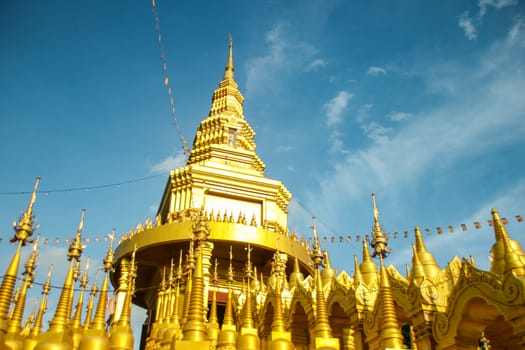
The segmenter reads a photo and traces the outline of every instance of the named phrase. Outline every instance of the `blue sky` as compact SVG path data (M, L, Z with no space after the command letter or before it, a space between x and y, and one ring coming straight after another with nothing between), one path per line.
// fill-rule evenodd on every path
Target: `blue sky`
M487 254L493 241L493 233L486 223L494 206L509 220L509 233L520 242L525 223L516 223L515 214L525 215L525 9L522 2L505 0L452 1L272 1L206 1L196 4L162 1L156 2L178 121L190 144L200 120L207 116L212 93L223 75L230 32L233 36L236 79L245 97L245 115L256 132L257 153L267 165L266 176L283 181L295 197L290 206L290 227L310 236L311 215L316 214L321 237L369 234L373 222L370 192L376 191L381 220L386 232L412 232L415 225L431 229L426 242L442 266L454 256L473 254L481 267L488 268ZM0 7L0 139L0 192L30 191L35 177L41 175L41 190L87 187L155 176L146 181L98 190L40 194L35 209L42 236L67 238L74 235L82 207L87 209L84 234L98 238L114 229L120 234L155 214L166 180L165 171L182 164L181 145L170 111L150 1L94 1L79 3L65 1L1 2ZM30 195L0 195L1 254L3 267L15 248L7 244L12 222L26 206ZM361 252L360 244L326 244L336 268L353 271L352 254ZM393 252L388 259L403 272L412 239L390 240ZM49 261L59 261L64 253L64 245L43 248L41 281ZM90 244L84 253L97 260L107 247L103 245ZM437 236L435 227L455 226L456 232ZM474 220L482 223L482 229L473 229ZM466 233L459 229L460 223L468 224ZM56 277L55 284L62 284L62 276Z

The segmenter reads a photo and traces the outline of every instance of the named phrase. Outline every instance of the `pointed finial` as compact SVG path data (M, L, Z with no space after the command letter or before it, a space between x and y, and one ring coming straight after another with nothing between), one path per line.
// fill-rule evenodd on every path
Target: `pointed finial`
M35 228L33 225L33 207L36 200L36 196L38 187L40 180L40 176L37 176L34 185L31 197L28 206L26 210L19 219L18 223L14 223L15 234L10 240L11 243L18 241L24 246L28 240L29 241L31 236L33 233Z
M81 214L81 216L79 224L76 235L74 237L70 245L67 255L69 262L73 259L77 261L78 262L82 253L84 246L81 241L81 233L83 228L86 209L82 209Z
M106 272L111 271L112 271L113 267L113 246L115 238L115 229L113 229L111 234L107 234L110 239L110 243L106 256L103 261L103 268Z
M227 63L225 68L224 79L230 79L234 80L234 75L233 54L233 40L231 34L229 36L229 54L227 59Z
M417 254L417 249L415 244L412 244L413 256L413 260L412 258L413 263L411 277L412 275L412 279L418 283L420 283L425 276L425 272Z
M376 196L374 192L372 192L373 206L374 224L374 228L372 234L372 240L371 245L374 249L372 256L375 257L380 254L384 258L386 258L387 254L392 251L388 248L387 249L388 241L387 237L383 234L379 220L379 212L377 208L376 200Z
M315 267L317 268L317 267L321 266L323 258L323 254L321 250L321 245L320 247L318 236L316 224L316 217L312 215L312 221L313 223L311 227L313 231L314 239L312 247L311 257Z
M373 211L374 221L375 223L379 223L379 213L376 202L376 196L374 192L372 192L371 197L372 195L373 205Z
M354 283L354 287L357 287L362 281L362 277L358 261L358 257L355 253L354 258L354 274L353 279Z

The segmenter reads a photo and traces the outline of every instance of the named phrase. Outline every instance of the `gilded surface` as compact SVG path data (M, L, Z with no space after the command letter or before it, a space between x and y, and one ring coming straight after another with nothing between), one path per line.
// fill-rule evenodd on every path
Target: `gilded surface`
M341 349L348 350L397 348L430 349L525 349L525 254L518 242L512 240L496 210L492 210L494 239L490 272L477 268L472 259L455 257L442 269L425 245L419 228L415 227L412 259L405 277L382 261L389 254L388 235L383 234L376 199L373 194L373 229L371 242L364 240L362 257L355 257L353 276L342 270L338 275L320 246L314 221L314 243L312 247L287 228L287 208L291 195L282 182L264 177L265 165L256 153L255 134L243 113L244 98L235 81L231 41L223 78L213 96L209 114L199 125L187 165L170 172L155 220L149 219L128 232L114 252L111 245L103 262L104 278L101 287L92 286L83 325L79 312L71 316L75 298L81 310L86 281L79 277L78 264L83 248L80 237L83 219L65 257L70 263L50 327L43 330L42 320L50 290L50 276L44 285L39 310L23 322L26 289L31 285L35 265L31 258L26 265L24 283L16 298L12 298L23 246L31 242L33 210L38 178L27 209L15 225L13 241L18 243L0 286L0 349L132 349L140 336L130 328L131 302L148 309L147 330L141 336L146 349L223 349ZM109 277L116 290L116 310L112 324L106 329L107 296ZM76 296L76 282L82 292ZM212 274L212 260L216 273Z

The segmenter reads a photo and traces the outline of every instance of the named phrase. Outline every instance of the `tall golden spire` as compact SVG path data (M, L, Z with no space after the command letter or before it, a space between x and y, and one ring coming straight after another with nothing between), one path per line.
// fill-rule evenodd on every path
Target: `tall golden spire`
M235 80L234 77L233 53L233 40L231 35L230 33L229 40L229 52L225 69L223 80L232 79L230 80Z
M94 301L95 297L98 292L98 285L97 287L98 279L98 272L97 270L93 284L90 291L90 295L87 306L86 311L83 327L84 330L89 329L92 319L92 314L94 305Z
M30 334L33 339L40 334L42 330L42 325L44 313L46 312L47 308L47 297L49 294L51 287L51 279L52 267L51 265L48 271L47 278L42 288L42 297L38 311L35 320L33 327ZM36 343L32 346L36 345Z
M268 345L267 350L291 350L296 349L291 340L291 333L286 331L285 323L283 315L281 295L281 283L280 279L277 279L275 288L274 311L273 315L272 328Z
M83 227L85 213L85 209L82 209L81 216L77 232L72 241L69 247L67 255L70 264L57 305L55 314L53 318L50 322L49 332L64 332L65 329L69 327L69 320L70 314L68 314L70 302L73 290L73 277L75 265L80 259L84 247L81 242L81 234Z
M187 320L183 327L183 337L182 342L187 341L196 341L198 342L206 340L206 328L204 316L204 288L203 263L204 245L210 233L206 216L204 215L204 211L201 209L196 220L193 224L193 235L192 240L196 240L198 244L198 252L197 261L193 278L191 292L189 314L188 312Z
M290 288L293 288L304 281L304 276L301 271L299 266L299 262L297 257L294 257L294 259L293 272L290 274L289 281Z
M239 334L237 340L237 350L255 350L260 348L260 342L253 318L252 301L251 284L251 280L253 276L251 257L251 247L248 243L247 255L247 259L245 271L245 276L247 280L246 287L247 287L246 298L244 305L243 312Z
M110 348L110 343L105 330L106 323L105 317L107 301L107 291L108 287L109 273L113 268L113 249L114 235L110 235L110 245L107 254L103 261L104 278L100 289L98 302L93 319L89 328L84 330L84 335L80 342L79 349L82 350L98 349L102 350L106 350ZM91 291L96 290L96 286L94 286ZM88 317L85 321L89 322Z
M193 284L193 270L195 262L194 253L194 241L190 240L189 250L187 255L186 268L185 266L186 272L186 281L184 298L183 313L181 323L183 326L186 322L188 317L190 307L191 293L193 287L192 282Z
M399 324L397 320L394 301L389 280L386 269L384 265L382 255L379 256L380 262L380 295L377 300L380 302L380 311L382 315L381 322L381 348L384 349L390 348L391 349L402 349L404 348L402 335L401 337Z
M82 209L81 217L77 231L70 245L67 253L67 257L70 262L58 302L56 307L54 316L50 322L48 331L39 335L37 347L42 346L47 346L55 348L62 347L73 347L73 339L70 327L70 308L74 285L74 270L77 262L79 262L83 249L84 248L81 241L81 235L85 213L85 209Z
M18 241L17 249L11 260L3 279L0 289L0 344L4 343L4 337L7 331L8 325L8 314L12 296L16 282L19 267L21 247L29 240L34 231L32 219L33 219L33 207L36 200L36 194L40 179L41 178L37 176L33 189L32 195L27 209L18 222L14 224L15 235L11 240L12 243Z
M317 338L332 338L332 331L329 324L328 317L328 313L325 299L323 289L319 268L317 265L315 277L316 281L316 312L317 310L316 318L316 322L314 330L314 333Z
M88 283L89 258L87 258L85 266L84 271L80 280L80 290L79 295L76 306L74 315L72 319L71 326L73 334L73 345L74 349L78 349L82 335L84 330L82 326L81 317L82 312L83 304L84 293Z
M339 349L339 343L338 339L332 337L332 331L328 319L328 312L324 295L320 269L324 256L319 242L316 224L316 219L314 215L312 228L314 237L311 254L311 258L313 262L315 274L314 278L315 282L315 291L316 313L314 331L315 341L314 339L315 349L320 349L327 350L334 349Z
M217 271L218 263L216 258L214 266L213 285L213 290L210 314L207 326L207 339L211 341L213 345L217 344L217 341L220 330L219 322L217 314L217 297L216 293L218 280L218 275Z
M23 339L21 335L22 327L22 319L25 307L27 293L27 289L31 288L34 278L38 245L38 237L34 243L32 252L25 265L25 269L24 273L25 277L23 284L17 299L10 319L8 325L7 333L5 337L5 344L8 348L17 349L21 349L23 344Z
M171 328L166 332L164 340L168 344L167 339L170 342L174 340L177 341L182 338L182 334L181 330L179 310L180 300L180 284L182 280L183 276L182 265L182 249L179 256L179 261L176 273L175 282L176 284L174 301L172 307L172 316L170 322Z
M232 261L233 259L232 248L230 245L230 249L229 258L230 260L228 272L228 292L224 315L223 322L220 333L219 332L217 343L217 350L228 350L236 347L237 335L236 327L234 323L232 305L232 284L234 281L234 277Z
M416 244L412 244L413 255L412 264L412 272L410 275L413 281L414 281L419 284L425 277L426 276L424 268L421 262L417 253L417 249Z
M371 245L374 249L372 256L375 257L380 254L384 259L391 251L388 247L387 249L388 241L387 237L383 234L381 226L379 220L379 212L376 204L376 200L375 193L372 192L373 205L374 221L374 228L372 234L372 240Z
M525 254L519 242L510 239L506 229L501 220L498 211L493 208L492 210L492 214L494 226L495 239L496 241L492 247L491 252L492 262L490 271L497 274L502 275L506 274L508 272L512 272L517 276L521 276L525 274Z
M331 282L332 279L336 277L336 272L333 268L328 254L328 250L326 248L323 253L324 259L324 267L322 271L321 272L321 278L323 286L330 282Z
M433 255L428 251L426 247L419 227L415 227L415 250L422 265L424 270L427 277L432 278L438 274L440 270L439 264L438 266Z
M72 320L72 329L77 330L81 328L81 317L83 304L84 292L88 284L89 257L86 261L84 270L82 276L80 280L80 290L79 297L77 301L77 304L75 308L75 313Z
M357 287L363 280L359 265L357 255L354 255L354 273L353 277L354 287Z
M377 281L378 277L378 273L377 266L372 259L368 247L368 241L364 238L362 242L363 246L363 260L360 266L360 270L363 278L364 283L369 286L373 283Z
M130 325L131 317L131 301L134 293L135 285L135 279L137 275L137 271L136 256L137 248L135 244L131 257L128 279L128 289L124 301L120 318L115 322L113 324L111 328L110 344L110 348L114 350L132 350L134 345L134 339L133 332Z

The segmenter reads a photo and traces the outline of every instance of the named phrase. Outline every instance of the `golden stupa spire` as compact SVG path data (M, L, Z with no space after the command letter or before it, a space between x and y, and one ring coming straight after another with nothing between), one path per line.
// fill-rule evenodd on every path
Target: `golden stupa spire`
M108 290L109 273L113 268L113 242L115 238L115 234L114 233L109 235L110 241L108 251L103 261L104 278L101 286L96 310L92 322L91 319L91 314L93 306L93 299L97 291L96 279L99 276L95 277L95 282L91 289L91 294L92 298L90 299L91 311L88 304L88 312L84 327L84 334L80 342L79 349L82 350L98 349L103 350L108 350L110 347L109 339L106 333L106 307L108 298L107 294ZM87 329L87 324L91 323Z
M28 316L20 333L20 334L24 340L25 343L25 338L29 337L31 330L31 326L33 323L35 319L35 308L33 308L33 309L29 315Z
M213 279L212 284L213 282L213 291L209 318L207 326L207 339L211 341L213 345L216 344L220 330L219 322L217 314L217 295L216 295L218 279L218 271L217 273L218 264L217 259L215 259Z
M339 349L339 343L338 339L332 337L332 331L328 319L328 312L323 290L323 286L321 278L321 272L320 270L324 256L319 242L316 225L316 219L314 215L313 219L313 223L312 227L314 238L312 249L310 253L314 265L315 277L314 275L315 289L315 296L316 310L314 332L316 348L329 350L330 349Z
M368 247L368 241L364 238L362 242L363 246L363 260L360 266L360 270L363 278L364 283L369 286L373 283L377 281L378 275L377 265L372 260Z
M206 329L204 311L204 295L205 287L204 283L203 258L206 241L210 233L210 231L207 219L202 208L201 208L192 227L193 232L192 241L197 241L198 245L198 251L197 262L195 268L195 273L192 282L189 311L187 315L187 320L182 329L183 337L181 342L204 341L206 340Z
M323 286L331 282L332 279L336 277L336 272L333 268L328 254L328 250L326 248L323 252L324 262L324 266L321 272L321 278Z
M206 337L206 331L203 313L204 281L203 278L203 261L202 257L203 253L203 245L198 246L197 260L195 269L195 273L192 279L192 285L190 299L190 305L187 320L183 327L183 341L187 340L190 341L203 341Z
M32 252L25 265L25 270L23 273L25 276L24 280L10 318L8 322L7 334L5 336L5 344L8 348L17 349L21 349L23 344L23 339L21 335L22 327L22 320L26 302L27 291L32 285L34 278L36 263L36 259L38 252L38 245L39 237L34 242Z
M412 271L410 275L413 281L417 283L421 283L422 281L426 276L424 268L421 262L417 253L417 249L416 244L412 244L413 255L412 262Z
M497 210L493 208L492 213L495 237L496 241L491 250L491 255L492 259L490 271L497 274L502 275L511 272L517 276L521 276L525 274L525 254L518 241L511 240Z
M354 287L357 287L363 280L363 278L360 269L358 259L358 257L355 253L354 258L354 273L353 277Z
M290 288L293 288L304 281L304 276L300 270L299 261L297 257L294 257L294 261L293 270L291 274L290 273L289 282Z
M107 294L109 277L109 273L113 267L113 249L114 235L110 235L110 246L103 262L104 278L99 292L99 296L97 306L90 328L91 333L95 336L104 336L106 335L105 331L106 321L105 317L107 301Z
M35 271L36 265L36 260L38 253L39 236L34 242L32 252L27 261L25 265L25 269L23 273L25 277L13 310L11 317L9 321L8 330L8 334L10 333L15 334L19 333L22 328L22 319L24 311L27 294L27 290L31 287L34 280Z
M179 310L180 298L180 284L183 277L182 266L182 249L179 256L179 261L177 269L175 276L175 293L173 302L171 306L172 308L170 323L171 326L165 334L164 340L166 344L173 340L177 341L181 339L182 335L181 330Z
M86 309L86 313L84 321L83 328L84 330L89 329L90 325L91 325L93 308L94 308L94 303L95 297L98 292L98 285L97 287L98 279L98 272L97 270L93 284L90 291L90 295Z
M427 277L432 278L438 274L440 270L441 270L434 257L427 249L426 247L419 227L415 227L415 246L417 254Z
M137 271L136 256L137 248L136 244L131 254L131 258L128 277L128 288L124 300L120 317L117 321L113 323L111 327L110 348L116 350L132 350L134 345L134 338L130 323L131 319L131 307L135 286L135 280L137 276Z
M255 350L260 348L260 341L253 317L252 303L251 280L253 276L251 257L251 253L252 249L250 244L248 242L247 255L247 259L245 271L245 276L247 280L246 287L246 297L243 308L243 312L239 334L237 340L237 350Z
M18 222L14 224L15 236L11 238L11 242L18 242L17 248L3 278L0 288L0 344L4 342L4 337L7 331L9 310L19 268L21 247L25 245L30 238L34 231L32 219L33 219L33 207L36 200L36 195L40 177L37 177L33 188L32 195L27 209Z
M190 306L190 302L192 286L193 274L193 270L195 261L194 256L194 244L193 240L190 241L189 249L186 258L185 271L186 269L186 280L184 297L184 301L181 325L184 325L186 322L188 317Z
M47 309L47 297L49 294L51 287L51 277L53 266L51 265L48 271L47 278L42 288L42 298L38 310L33 327L30 334L31 337L34 338L39 335L42 331L42 327L43 317Z
M73 331L81 329L81 317L83 305L84 292L88 284L88 275L90 258L87 258L82 276L80 280L80 291L79 295L75 309L75 313L72 320L72 327Z
M229 40L229 52L225 69L223 80L232 79L230 80L235 80L234 77L233 53L233 40L231 35L230 33Z
M235 324L234 323L232 302L233 304L232 295L232 284L234 281L233 264L232 262L233 258L232 247L230 246L229 260L228 279L228 292L223 321L220 333L219 333L217 341L217 350L225 350L235 348L237 339L237 333Z
M320 338L332 338L332 331L329 324L327 308L319 269L319 265L316 265L316 271L315 275L316 283L316 322L314 330L315 337Z
M384 349L390 348L391 349L403 349L404 347L399 324L397 320L393 296L389 280L386 269L384 265L382 255L379 255L380 265L380 294L377 300L380 302L380 311L382 315L380 326L381 348Z
M281 295L281 288L282 288L280 279L277 279L275 288L274 301L274 308L273 319L271 328L271 332L268 343L267 350L291 350L295 349L295 347L291 340L291 333L286 331L285 323L283 315L283 311Z
M379 220L379 212L376 203L376 198L375 193L372 192L373 205L374 225L372 236L372 240L371 245L374 249L372 256L373 258L380 254L384 259L391 251L388 247L387 249L388 241L387 237L383 234L381 226Z
M48 332L59 332L63 333L69 326L69 316L70 318L69 308L73 291L73 278L75 265L80 259L84 247L81 242L81 234L83 227L85 213L85 209L82 209L81 216L77 232L72 241L69 247L67 255L70 264L62 289L54 317L50 322L50 327Z
M82 337L84 332L84 328L82 326L82 322L81 318L84 301L84 296L85 290L88 284L88 275L90 258L87 258L82 276L80 279L80 288L79 295L75 309L74 315L71 321L71 326L73 334L73 348L78 349Z

